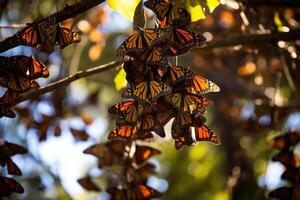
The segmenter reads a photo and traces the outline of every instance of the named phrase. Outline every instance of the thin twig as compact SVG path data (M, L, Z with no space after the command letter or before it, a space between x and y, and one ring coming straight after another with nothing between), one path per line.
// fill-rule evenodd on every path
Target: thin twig
M233 37L229 37L218 40L212 41L207 43L207 45L201 48L196 48L196 50L206 50L216 48L225 47L229 47L239 45L256 45L260 43L270 43L280 41L294 41L300 39L300 30L292 30L294 31L286 32L280 32L264 34L253 34L237 36Z
M72 82L81 78L87 77L101 72L106 71L112 68L119 66L123 61L122 59L118 59L120 60L113 61L109 63L95 67L89 69L76 72L76 73L64 78L60 80L38 89L29 91L22 94L13 102L8 106L13 106L21 102L31 99L33 99L41 95L52 91L60 87L66 86Z
M19 29L23 28L27 26L26 24L12 24L8 25L0 25L0 29L5 29L3 28L8 29Z

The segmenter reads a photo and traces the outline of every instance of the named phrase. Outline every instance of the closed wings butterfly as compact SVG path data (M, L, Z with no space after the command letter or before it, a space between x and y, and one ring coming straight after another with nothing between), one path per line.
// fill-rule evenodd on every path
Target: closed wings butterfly
M186 81L187 89L188 92L195 94L202 94L212 92L219 92L220 90L219 86L205 78L199 75L195 75L193 78Z
M161 96L165 95L170 92L171 88L166 85L160 82L154 81L149 81L147 82L143 82L135 86L132 86L123 91L122 96L125 98L133 98L139 101L149 101L153 99L156 99Z

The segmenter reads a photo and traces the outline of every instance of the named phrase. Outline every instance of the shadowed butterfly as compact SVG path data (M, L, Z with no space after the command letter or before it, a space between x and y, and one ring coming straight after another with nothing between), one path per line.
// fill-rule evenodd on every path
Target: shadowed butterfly
M70 128L70 130L74 138L78 141L87 141L89 137L89 136L85 130L79 130L72 128Z
M181 133L179 137L177 138L175 138L175 146L176 150L180 150L182 147L186 145L187 146L192 146L195 142L191 135L189 131L189 128L181 128L181 127L179 128L181 129L176 131Z
M24 191L23 187L16 181L10 178L2 176L0 176L0 197L10 196L11 194L15 192L16 193L23 193Z
M153 135L151 133L147 132L143 133L138 131L137 127L132 125L127 125L123 124L125 125L120 125L119 127L115 127L110 133L109 132L108 139L113 140L117 139L126 140L135 140L139 139L143 140L148 139L153 137Z
M290 131L288 133L280 135L268 141L268 145L271 147L274 147L280 149L286 149L291 148L289 147L296 145L299 141L300 143L300 132Z
M195 75L190 68L188 68L177 66L170 66L167 68L167 72L164 74L163 78L164 82L165 82L169 85L176 85L178 83L182 82L184 80L192 78Z
M12 72L10 72L6 74L0 74L0 86L8 88L18 92L24 92L32 88L38 88L39 86L39 84L35 81L23 76L20 76L19 74Z
M23 154L27 153L27 149L19 145L5 141L4 143L0 145L0 164L3 168L6 164L8 171L9 174L21 176L22 174L22 173L18 166L9 158L17 154Z
M122 92L122 97L127 98L133 98L139 101L150 101L154 99L156 99L161 96L163 96L171 92L171 88L163 83L155 81L149 81L147 82L143 82L137 85L129 87Z
M141 165L142 164L153 156L158 155L162 152L152 147L148 146L140 145L136 145L136 148L135 153L133 157L133 159L137 165Z
M88 177L81 178L76 181L82 186L82 187L88 191L95 191L97 192L101 191L99 187L93 182L90 176L86 176Z

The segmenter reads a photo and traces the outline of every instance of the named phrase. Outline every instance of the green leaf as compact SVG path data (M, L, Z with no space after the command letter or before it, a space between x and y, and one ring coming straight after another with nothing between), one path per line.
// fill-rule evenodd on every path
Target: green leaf
M192 23L201 19L205 19L205 16L204 9L208 9L208 10L210 13L214 11L216 7L220 5L220 1L218 0L185 0L185 4L186 8L191 15L191 17Z
M207 5L209 9L209 12L212 13L215 9L217 7L220 5L220 1L218 0L207 0Z
M197 21L201 19L205 19L205 15L201 6L198 2L192 1L194 2L190 2L190 0L185 0L185 4L187 11L191 14L191 18L192 22L193 22Z
M133 17L134 15L135 9L139 3L141 1L139 0L106 0L107 4L115 11L121 14L128 19L128 20L133 21Z
M125 87L126 87L127 83L126 78L126 73L124 69L123 70L123 66L120 71L116 74L115 79L114 77L115 88L119 91Z

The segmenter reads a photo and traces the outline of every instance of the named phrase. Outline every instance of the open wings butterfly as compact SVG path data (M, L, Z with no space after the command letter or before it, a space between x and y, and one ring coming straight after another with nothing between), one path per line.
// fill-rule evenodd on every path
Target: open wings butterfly
M142 29L140 28L137 30L125 40L117 50L117 54L118 56L122 56L126 55L131 52L140 52L146 49L147 48L152 47L154 43L160 36L159 30L151 28Z

